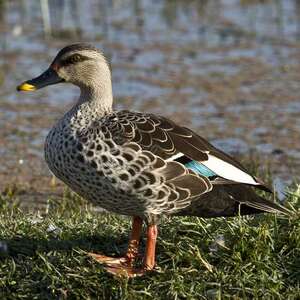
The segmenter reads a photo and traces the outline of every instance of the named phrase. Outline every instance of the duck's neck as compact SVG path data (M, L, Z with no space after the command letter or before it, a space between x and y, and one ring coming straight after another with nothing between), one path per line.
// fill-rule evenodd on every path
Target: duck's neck
M80 89L81 91L80 96L76 104L67 114L70 120L79 119L85 120L84 123L88 123L98 119L112 112L112 106L113 100L111 80L104 81L100 80L93 85L87 86L81 86Z
M80 96L78 100L77 105L81 107L89 107L91 110L100 115L103 115L112 111L112 105L113 101L112 88L111 83L107 84L101 83L96 84L98 85L94 85L90 87L85 87L85 86L80 88L81 90Z

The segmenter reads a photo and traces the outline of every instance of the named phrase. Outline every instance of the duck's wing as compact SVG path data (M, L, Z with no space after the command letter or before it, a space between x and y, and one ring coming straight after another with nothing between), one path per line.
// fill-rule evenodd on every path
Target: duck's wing
M123 206L128 207L123 210L130 214L134 214L148 218L155 215L166 214L172 214L190 205L193 200L208 192L212 189L212 185L209 179L199 174L195 174L183 165L174 161L167 161L149 151L142 149L136 142L129 142L119 145L114 142L112 133L108 125L94 123L92 126L76 131L76 140L74 145L80 153L76 158L79 163L84 163L85 168L89 168L94 177L95 184L104 186L101 182L97 182L97 177L101 178L105 178L105 182L109 182L105 189L111 189L109 197L115 197L114 201L124 201Z
M242 183L255 186L270 191L270 189L260 180L252 175L237 161L227 154L213 146L203 138L188 128L180 126L166 118L152 114L148 114L128 111L120 111L108 116L102 124L108 127L116 143L121 144L128 142L135 142L143 149L151 152L168 161L176 161L184 165L196 173L212 178L218 178L220 182L224 179L222 184L229 183Z

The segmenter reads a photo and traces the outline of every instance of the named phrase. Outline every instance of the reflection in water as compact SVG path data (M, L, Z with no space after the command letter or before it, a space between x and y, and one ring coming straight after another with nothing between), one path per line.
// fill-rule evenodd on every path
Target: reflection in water
M48 1L49 0L40 0L41 4L41 10L43 21L44 30L46 37L51 35L51 31L50 16Z
M299 159L300 152L299 93L300 2L295 0L275 0L257 1L235 0L163 0L154 2L149 0L103 0L71 1L55 0L22 0L0 1L0 87L0 181L4 186L12 181L25 182L34 187L46 186L49 181L49 174L41 158L43 141L48 129L71 104L77 98L78 90L72 86L60 85L31 94L16 94L15 89L16 84L40 73L48 64L59 48L72 42L85 41L93 43L111 57L113 73L113 87L117 108L126 108L163 114L192 127L205 137L215 141L230 152L247 155L251 152L258 152L262 160L271 160L272 172L287 181L298 176L300 169ZM20 159L25 162L19 166Z
M11 24L21 26L24 32L30 28L36 33L42 28L46 35L52 35L57 38L82 38L97 39L101 33L107 38L110 27L113 27L111 31L126 31L130 26L134 26L134 32L142 38L143 27L147 27L146 31L152 32L158 30L170 32L173 38L173 32L185 34L191 35L192 31L198 41L208 43L218 39L219 44L230 38L234 40L236 38L247 37L247 33L262 38L283 38L289 40L299 37L299 1L294 0L252 1L239 0L227 1L215 0L209 1L205 0L193 1L172 0L158 1L154 4L150 1L145 0L123 1L110 1L106 0L98 1L89 0L84 2L76 0L72 1L44 0L37 1L29 0L27 1L1 1L1 20L8 23L3 27L9 30ZM5 8L9 10L9 19L5 21ZM115 41L120 37L117 33L109 37ZM40 22L39 28L32 28Z

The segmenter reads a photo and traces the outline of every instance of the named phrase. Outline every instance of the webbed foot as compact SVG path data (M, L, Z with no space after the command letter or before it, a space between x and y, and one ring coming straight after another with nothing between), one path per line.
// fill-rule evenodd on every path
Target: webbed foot
M131 278L144 275L144 274L148 271L143 268L134 268L132 265L132 260L131 260L127 257L111 257L99 254L92 253L88 253L89 257L90 256L98 262L104 265L104 267L107 271L108 272L116 276L123 276Z

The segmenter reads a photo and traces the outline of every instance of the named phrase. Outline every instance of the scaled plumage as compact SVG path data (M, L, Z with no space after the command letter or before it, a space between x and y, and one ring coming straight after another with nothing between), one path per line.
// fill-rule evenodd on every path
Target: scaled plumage
M230 216L263 212L276 212L288 214L288 210L257 195L252 188L269 189L263 182L253 176L236 160L213 146L200 136L191 130L163 117L147 113L124 111L113 111L110 69L102 53L92 46L84 44L75 44L66 47L60 51L46 72L40 76L19 86L18 90L35 90L44 86L60 82L70 82L80 87L81 94L77 103L49 132L45 145L45 157L51 171L77 193L93 203L113 212L134 217L133 230L126 257L119 259L112 259L100 255L92 255L105 264L110 272L119 273L124 269L129 276L140 274L154 267L155 242L157 233L156 225L162 215L191 215L205 217ZM148 227L147 232L148 239L144 264L144 268L138 270L132 269L131 262L136 256L142 220L146 221Z

